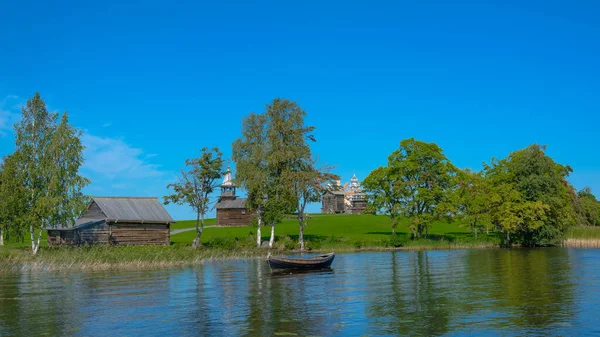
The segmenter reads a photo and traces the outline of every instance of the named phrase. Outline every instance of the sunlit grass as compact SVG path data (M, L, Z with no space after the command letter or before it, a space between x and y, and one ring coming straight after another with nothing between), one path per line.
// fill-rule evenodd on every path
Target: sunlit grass
M581 239L600 238L600 227L584 226L579 227L573 227L567 230L564 236L568 239Z

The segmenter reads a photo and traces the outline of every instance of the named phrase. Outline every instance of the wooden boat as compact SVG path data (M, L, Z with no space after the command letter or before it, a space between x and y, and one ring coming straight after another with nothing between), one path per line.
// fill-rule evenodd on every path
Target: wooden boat
M335 257L335 253L331 253L310 258L297 258L275 257L269 257L268 260L269 265L272 270L284 270L288 269L301 270L311 270L326 269L330 267Z

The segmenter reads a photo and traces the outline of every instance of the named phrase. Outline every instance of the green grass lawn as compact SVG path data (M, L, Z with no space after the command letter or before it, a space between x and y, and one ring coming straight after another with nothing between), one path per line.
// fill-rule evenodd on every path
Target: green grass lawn
M350 249L376 247L392 247L418 245L428 246L436 243L446 246L465 244L483 244L491 241L496 242L496 235L482 235L479 240L475 240L468 228L457 222L436 222L430 226L428 240L409 241L409 225L407 220L403 219L397 227L397 237L391 237L391 223L388 217L371 215L336 215L314 214L304 232L305 239L309 248L318 249ZM253 237L256 233L256 227L216 227L214 228L206 228L203 233L202 242L210 246L225 246L230 245L232 240L255 242ZM276 225L276 241L281 242L281 248L290 249L296 248L299 228L297 221L290 218ZM174 244L190 244L196 235L194 230L170 236ZM262 241L269 240L270 234L270 227L262 227ZM189 227L195 227L194 222L181 221L181 225L189 223Z
M178 221L175 223L171 224L171 230L174 230L188 228L195 228L196 224L196 220L180 220L182 221ZM216 219L212 218L213 219L205 219L205 226L214 226L216 223Z

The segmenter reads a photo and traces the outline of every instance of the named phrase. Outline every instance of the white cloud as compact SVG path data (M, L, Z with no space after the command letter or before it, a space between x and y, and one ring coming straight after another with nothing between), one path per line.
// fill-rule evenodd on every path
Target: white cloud
M82 142L85 147L84 154L85 161L83 167L84 170L94 173L110 180L121 179L134 179L157 178L163 177L166 172L162 170L159 165L149 163L145 160L143 150L138 148L133 147L120 139L105 137L99 137L87 133L82 136Z
M0 100L0 137L6 136L12 129L14 124L19 121L20 115L18 112L18 108L19 106L16 101L20 98L15 95L9 95L4 98Z

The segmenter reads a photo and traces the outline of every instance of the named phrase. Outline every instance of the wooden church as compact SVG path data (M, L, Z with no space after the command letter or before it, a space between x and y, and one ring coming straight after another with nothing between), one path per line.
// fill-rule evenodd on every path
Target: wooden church
M249 226L251 222L253 214L246 207L246 198L241 198L236 196L236 186L233 180L230 168L229 167L221 185L221 193L215 206L216 212L216 225L225 227L228 226Z

